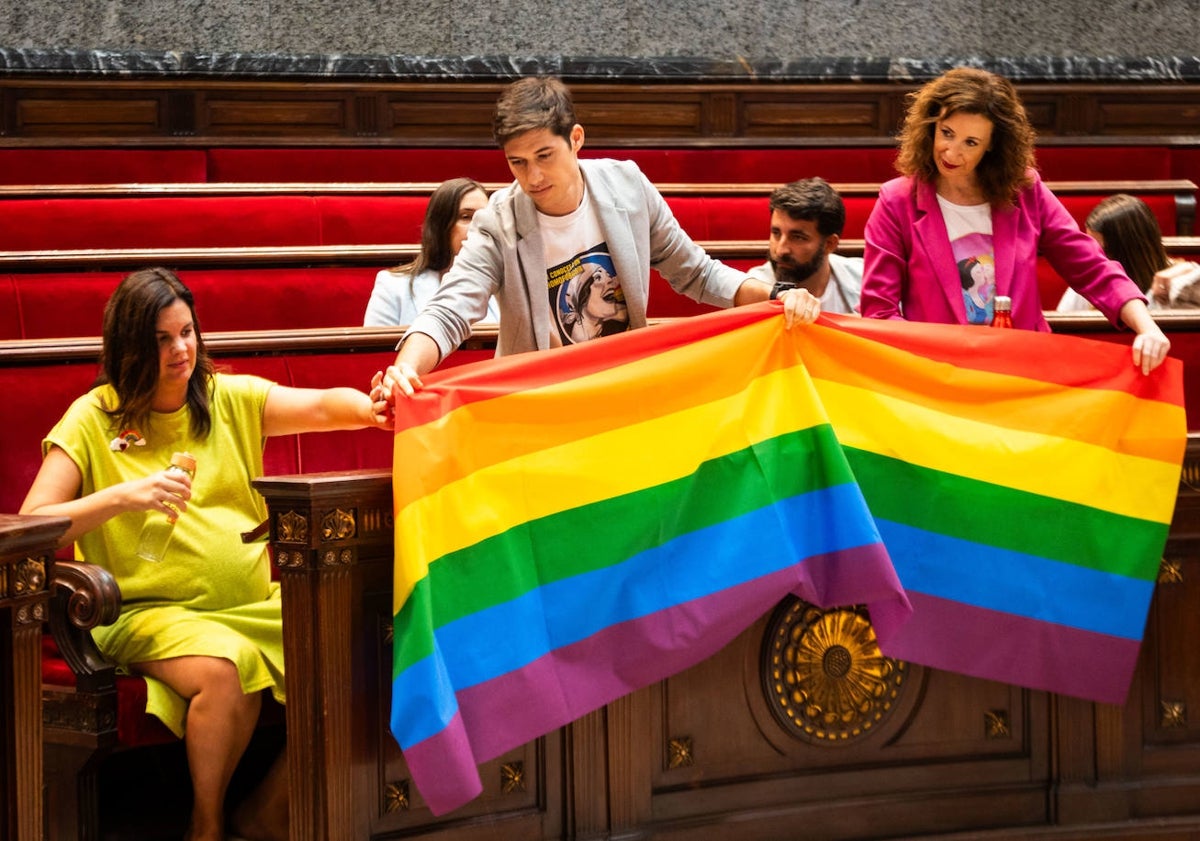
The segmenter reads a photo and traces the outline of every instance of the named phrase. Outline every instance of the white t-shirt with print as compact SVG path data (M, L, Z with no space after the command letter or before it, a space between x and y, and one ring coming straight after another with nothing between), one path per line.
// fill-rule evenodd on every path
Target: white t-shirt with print
M538 221L542 236L545 260L548 269L547 284L552 324L551 345L571 344L629 330L629 317L624 295L598 218L585 192L582 202L576 210L565 216L550 216L538 212Z
M958 276L968 323L972 324L991 325L994 299L996 293L992 220L990 204L957 205L939 195L938 200L946 226L952 250L958 269Z

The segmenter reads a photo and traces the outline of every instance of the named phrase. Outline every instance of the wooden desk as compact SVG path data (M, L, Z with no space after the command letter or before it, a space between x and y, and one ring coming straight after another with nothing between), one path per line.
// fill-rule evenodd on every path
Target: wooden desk
M625 697L481 766L484 794L455 812L435 818L424 805L390 733L392 496L388 470L267 477L254 481L268 502L271 541L283 588L292 841L379 841L397 837L465 841L642 837L715 841L731 838L808 839L918 836L954 832L1018 839L1161 841L1197 837L1200 824L1200 666L1192 642L1200 631L1200 441L1193 435L1139 667L1125 706L1096 704L907 664L893 691L865 712L847 709L827 734L789 726L778 714L778 692L771 692L772 649L765 641L807 637L813 627L838 645L860 644L866 623L849 611L795 612L785 602L712 658L678 675ZM819 677L827 666L816 642L794 647Z
M4 725L0 732L0 841L39 841L44 837L42 787L42 723L40 658L42 623L46 618L54 547L71 522L66 518L0 514L0 711Z

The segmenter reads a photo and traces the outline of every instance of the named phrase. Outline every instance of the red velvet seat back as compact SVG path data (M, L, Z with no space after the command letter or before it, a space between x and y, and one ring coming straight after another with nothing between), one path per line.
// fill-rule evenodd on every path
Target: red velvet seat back
M321 243L321 225L314 200L306 196L289 196L12 199L0 203L0 250L34 250L315 245Z
M4 399L3 429L0 436L0 512L17 513L41 464L41 441L62 416L72 402L90 388L96 377L97 367L93 362L22 367L0 367L0 393Z
M456 177L469 177L486 182L509 181L512 177L501 151L493 146L477 148L415 148L393 149L369 148L318 148L298 149L276 148L212 148L205 150L208 164L208 180L215 182L438 182Z
M76 148L51 149L8 148L0 150L0 184L42 184L201 183L207 180L207 151L202 149L116 149Z
M347 266L264 268L250 266L218 269L179 269L179 275L193 292L204 332L361 326L377 273L384 266ZM105 303L127 272L110 271L98 272L77 271L0 275L0 339L33 339L100 335Z

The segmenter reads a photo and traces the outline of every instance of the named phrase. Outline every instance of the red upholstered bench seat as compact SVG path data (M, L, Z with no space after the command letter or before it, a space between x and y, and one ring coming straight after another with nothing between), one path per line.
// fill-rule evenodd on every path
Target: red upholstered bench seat
M668 195L666 200L682 227L693 239L707 241L765 239L769 229L769 196L680 196ZM865 226L876 200L876 195L853 195L842 197L847 212L843 238L860 239L864 236ZM1147 194L1142 196L1154 213L1164 234L1171 235L1176 233L1177 206L1175 196L1168 194ZM1082 227L1091 211L1107 194L1059 195L1067 210Z
M252 266L244 268L210 269L179 268L179 274L194 292L202 327L206 334L227 331L253 331L360 327L379 267L345 266L270 268ZM127 271L18 273L16 274L0 274L0 340L27 339L31 340L98 335L105 303ZM674 292L654 271L648 314L653 318L692 315L712 309ZM761 259L730 259L725 262L743 271L767 259L764 239Z
M0 148L0 184L92 184L205 182L208 177L208 152L203 149L177 148L98 148Z
M109 198L11 199L0 202L0 251L83 249L294 246L419 242L427 199L423 196L272 195L268 196Z
M484 181L505 181L511 177L500 150L491 145L473 147L339 148L249 147L95 149L91 148L10 148L0 150L0 184L41 184L298 181L437 181L465 175ZM581 155L635 160L652 180L663 182L720 181L778 183L815 175L839 182L883 181L893 176L894 147L886 141L849 140L843 145L795 147L664 147L648 148L585 146ZM1200 178L1200 149L1155 144L1109 145L1057 143L1038 147L1037 158L1044 177L1053 180Z
M267 192L274 185L266 183L249 195L183 195L170 193L113 197L82 194L49 198L12 197L0 202L0 251L92 250L135 248L289 247L417 243L428 199L425 193L321 192L310 184ZM660 181L672 212L691 237L702 241L764 239L768 223L769 183L699 181L680 186ZM1195 206L1194 183L1141 182L1141 190L1127 182L1052 183L1066 207L1080 225L1099 201L1121 189L1142 196L1155 214L1165 235L1188 233ZM847 214L844 238L861 238L877 196L877 182L841 183Z
M179 267L178 272L194 293L202 327L205 332L360 326L380 266L337 266L280 268L248 266L216 269ZM36 339L75 336L92 336L100 334L104 304L128 271L0 273L0 339Z
M208 148L209 181L437 181L465 175L483 181L505 181L511 178L500 150L490 146L467 148L414 147L395 149L365 148ZM584 147L580 157L628 159L637 162L647 177L656 182L747 182L780 183L818 175L832 182L882 182L894 176L895 148L889 143L866 146L689 148ZM1159 145L1105 146L1082 144L1038 147L1037 158L1043 176L1050 180L1132 180L1200 177L1200 162L1185 157L1190 150ZM1182 152L1178 165L1173 156Z

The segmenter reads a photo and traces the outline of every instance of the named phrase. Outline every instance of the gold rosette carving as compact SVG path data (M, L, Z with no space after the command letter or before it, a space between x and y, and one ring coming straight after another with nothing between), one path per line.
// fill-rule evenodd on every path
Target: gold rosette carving
M843 743L863 737L883 721L892 711L906 685L907 663L883 656L864 607L847 607L824 610L797 599L789 599L776 610L767 628L762 675L764 692L775 719L793 736L815 744Z

